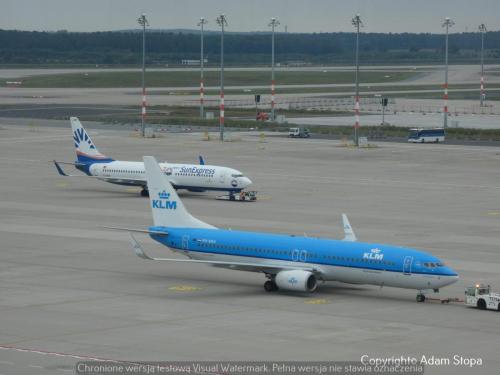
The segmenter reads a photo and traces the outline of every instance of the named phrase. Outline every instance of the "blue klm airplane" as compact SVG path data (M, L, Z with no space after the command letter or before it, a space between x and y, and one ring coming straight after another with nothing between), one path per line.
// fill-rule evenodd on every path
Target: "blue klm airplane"
M149 189L154 225L147 230L128 229L135 252L141 258L151 260L177 262L202 263L229 269L264 273L268 280L263 284L266 291L286 290L308 292L316 291L319 281L336 281L355 284L368 284L413 289L418 290L417 301L421 302L425 300L425 292L432 290L438 292L440 288L458 281L458 274L433 255L415 249L379 244L358 242L346 216L343 215L345 237L342 241L298 236L219 229L194 217L187 211L167 178L162 172L155 158L145 155L144 160L147 182ZM131 233L135 231L149 234L155 240L165 246L188 257L188 259L162 258L153 258L147 255Z

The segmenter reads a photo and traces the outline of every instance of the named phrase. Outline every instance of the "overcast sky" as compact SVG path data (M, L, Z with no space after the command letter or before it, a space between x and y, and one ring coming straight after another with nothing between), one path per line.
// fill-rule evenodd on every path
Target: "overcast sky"
M289 32L318 32L349 31L354 30L349 21L355 13L360 13L365 26L363 30L367 32L442 32L440 25L443 18L449 15L456 23L452 32L475 31L480 23L485 23L489 30L500 30L500 0L288 0L92 0L0 0L0 29L39 30L97 31L135 28L138 15L143 12L147 14L151 27L164 29L181 28L195 28L198 18L202 15L210 21L206 29L216 29L215 17L222 12L226 13L229 24L228 31L260 31L268 29L267 25L269 17L276 16L281 22L279 30L284 31L285 24Z

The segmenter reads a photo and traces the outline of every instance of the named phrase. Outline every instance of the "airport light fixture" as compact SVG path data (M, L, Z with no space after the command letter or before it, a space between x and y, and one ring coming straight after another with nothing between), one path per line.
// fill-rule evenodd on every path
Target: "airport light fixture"
M481 68L480 89L480 106L483 107L484 105L485 94L484 89L484 38L485 34L487 31L485 24L481 24L478 28L481 34Z
M275 118L275 28L281 23L274 17L272 17L269 25L272 29L272 43L271 66L271 118L274 122Z
M448 114L448 46L449 28L455 24L453 20L448 17L447 16L442 24L442 27L445 27L446 31L445 46L445 73L444 94L444 128L447 128Z
M219 118L220 132L220 141L224 141L224 30L227 25L227 20L225 15L221 14L216 20L217 24L221 27L221 41L220 64L220 114Z
M145 135L145 128L146 106L146 99L145 76L145 67L146 33L146 26L149 26L149 24L144 13L138 18L138 23L142 26L143 30L142 45L142 101L141 124L141 136L144 137Z
M354 137L355 146L359 146L359 126L360 114L359 91L359 39L360 27L363 27L363 24L358 13L352 20L352 24L356 29L356 43L355 62L356 66L355 77L355 114Z
M200 118L204 120L204 26L208 21L203 17L201 17L199 22L198 25L201 29L200 52Z

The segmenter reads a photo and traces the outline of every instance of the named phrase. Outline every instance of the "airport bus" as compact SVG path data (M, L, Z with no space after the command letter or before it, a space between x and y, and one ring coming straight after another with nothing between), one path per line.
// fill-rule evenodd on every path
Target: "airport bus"
M433 142L437 143L445 141L445 133L444 128L423 129L421 128L414 128L410 130L408 136L408 142L419 143Z

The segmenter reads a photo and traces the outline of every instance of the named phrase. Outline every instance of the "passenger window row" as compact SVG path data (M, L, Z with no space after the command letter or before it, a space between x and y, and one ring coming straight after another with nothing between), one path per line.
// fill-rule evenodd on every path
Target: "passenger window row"
M283 255L292 256L292 251L283 250L261 249L261 248L238 246L224 245L212 243L202 242L204 241L193 240L194 242L198 242L199 245L203 247L222 249L231 250L248 251L252 251L256 253L263 254L263 253L277 255ZM350 262L361 262L375 264L381 264L389 266L394 266L397 264L391 261L387 261L370 259L354 258L345 257L329 255L323 255L323 259L335 260L339 261ZM312 259L318 257L316 253L311 253L307 252L307 258Z

